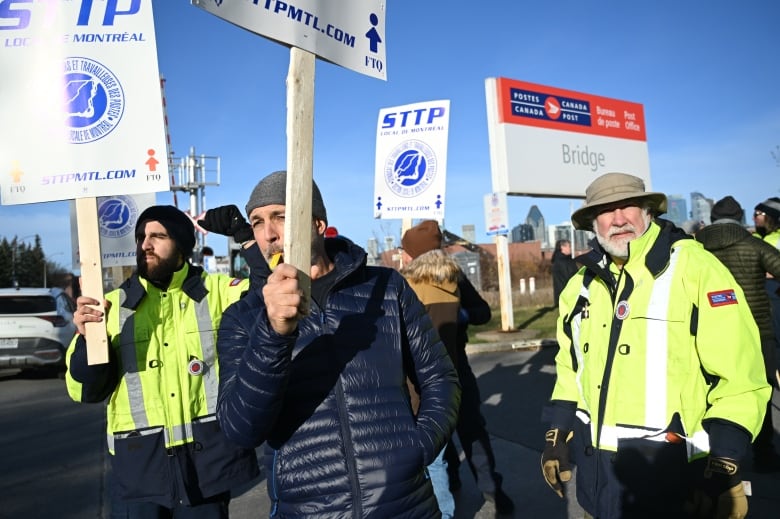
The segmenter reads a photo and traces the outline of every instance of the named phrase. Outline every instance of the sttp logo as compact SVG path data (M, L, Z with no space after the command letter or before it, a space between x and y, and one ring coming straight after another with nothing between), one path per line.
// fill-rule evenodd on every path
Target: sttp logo
M408 110L400 112L391 112L384 115L382 123L382 129L391 129L397 127L404 128L408 126L412 126L431 125L436 123L438 119L446 115L446 111L445 107L428 107L412 110Z
M118 79L108 68L96 61L82 57L67 58L65 65L65 107L67 123L70 128L70 143L81 144L95 141L104 137L116 128L124 112L125 98L122 87Z
M389 189L397 195L403 197L413 197L421 194L429 187L436 175L437 165L436 157L432 149L427 143L417 140L407 140L397 146L390 154L385 163L384 179Z
M98 222L100 235L109 238L119 238L127 235L134 231L134 224L138 215L138 208L133 198L125 195L120 195L113 197L107 198L99 204L98 211Z

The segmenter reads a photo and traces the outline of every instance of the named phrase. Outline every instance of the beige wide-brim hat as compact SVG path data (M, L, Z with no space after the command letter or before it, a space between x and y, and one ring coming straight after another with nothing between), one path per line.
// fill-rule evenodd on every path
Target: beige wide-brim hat
M667 199L665 194L654 192L646 192L644 181L640 178L625 173L607 173L597 178L587 187L585 205L574 212L571 218L575 229L593 231L593 220L598 214L600 209L604 206L626 200L633 200L647 202L655 216L665 213L667 208Z

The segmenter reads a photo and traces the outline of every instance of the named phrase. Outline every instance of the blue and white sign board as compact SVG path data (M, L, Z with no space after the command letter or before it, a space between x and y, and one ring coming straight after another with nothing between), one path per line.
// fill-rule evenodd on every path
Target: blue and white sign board
M240 27L275 41L302 49L341 66L371 77L386 80L385 0L295 0L291 1L273 0L191 0L192 4Z
M378 116L375 172L374 217L382 219L419 218L442 220L444 216L445 200L447 149L450 100L438 100L381 109Z
M484 196L484 204L486 228L486 234L495 236L509 234L507 194L503 192L498 193L491 193Z
M0 122L0 203L10 205L37 202L169 190L167 152L151 0L108 0L36 1L0 0Z
M97 198L98 226L102 267L136 266L136 256L135 229L138 217L144 210L156 203L156 197L153 193L130 195L119 195L108 197L101 197ZM73 264L78 266L81 262L78 250L78 233L75 202L71 202L70 212L71 220L71 240L74 253Z

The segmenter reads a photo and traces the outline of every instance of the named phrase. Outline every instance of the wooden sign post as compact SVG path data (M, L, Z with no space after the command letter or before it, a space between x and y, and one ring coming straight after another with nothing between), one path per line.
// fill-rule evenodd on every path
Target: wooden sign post
M96 308L105 313L102 277L102 266L98 227L97 199L94 197L76 199L77 224L79 231L79 254L81 265L81 292L101 302ZM88 365L108 363L108 344L105 320L101 322L85 322Z
M299 48L293 46L290 51L290 62L287 79L287 162L286 205L284 256L285 261L296 267L301 273L299 279L305 300L309 300L311 284L310 273L311 260L313 152L314 81L315 55Z

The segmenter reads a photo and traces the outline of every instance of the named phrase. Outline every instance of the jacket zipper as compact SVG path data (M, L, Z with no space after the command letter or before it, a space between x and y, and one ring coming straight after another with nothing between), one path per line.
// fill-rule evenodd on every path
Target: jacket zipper
M277 516L278 511L279 500L278 493L277 485L278 471L278 463L279 449L274 450L272 469L271 480L271 485L272 499L273 505L270 514L271 517Z

